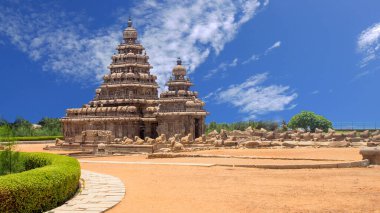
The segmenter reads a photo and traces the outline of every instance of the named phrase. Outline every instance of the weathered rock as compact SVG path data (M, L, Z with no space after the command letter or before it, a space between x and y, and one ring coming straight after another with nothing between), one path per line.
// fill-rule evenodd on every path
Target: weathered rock
M269 141L260 141L259 143L259 147L270 147L271 146L271 142Z
M220 139L223 140L227 140L228 136L226 130L222 129L220 135Z
M278 141L272 141L271 144L271 146L282 146L282 143Z
M227 146L237 146L238 144L238 142L236 141L227 140L223 142L225 143L222 145Z
M372 164L380 165L380 149L376 147L365 147L360 149L360 153L363 157L363 159L368 159L371 165Z
M311 133L310 132L306 132L306 133L301 134L301 139L306 140L311 140L312 138Z
M377 130L373 132L369 135L373 136L380 135L380 130Z
M260 143L259 141L246 141L248 142L244 142L244 146L247 148L255 148L259 147Z
M164 153L169 152L172 150L169 148L162 148L157 151L162 152L166 152Z
M367 142L367 146L369 147L373 147L380 146L380 142Z
M321 141L322 142L317 141L319 142L314 142L315 146L318 147L328 147L330 143L331 142Z
M293 148L297 146L297 142L293 142L292 140L292 142L288 141L287 142L283 142L282 145L282 146L286 147Z
M275 135L273 131L268 131L270 132L265 133L264 138L267 140L273 140L275 137Z
M339 148L342 147L346 147L350 146L350 143L346 141L333 141L329 143L329 147Z
M366 138L370 137L370 135L369 130L366 130L362 132L361 131L360 136L362 138Z
M330 128L328 128L328 133L335 133L335 130Z
M218 140L215 140L214 145L216 147L222 147L224 145L224 141L220 139L216 139Z
M371 140L374 142L380 142L380 135L376 135L372 136Z
M314 146L315 146L315 143L311 141L301 141L303 142L298 142L298 144L296 145L301 146L311 146L309 147Z
M315 133L323 133L323 130L322 130L318 128L316 128L315 131Z

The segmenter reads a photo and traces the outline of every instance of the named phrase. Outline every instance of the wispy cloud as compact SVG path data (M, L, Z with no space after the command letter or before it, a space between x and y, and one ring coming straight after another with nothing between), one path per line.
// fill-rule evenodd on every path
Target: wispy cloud
M227 89L221 89L212 93L210 93L208 98L214 99L217 103L222 104L226 103L231 104L239 109L243 113L247 114L249 119L253 119L260 115L262 115L270 112L281 111L294 108L296 105L291 103L296 99L298 95L293 91L291 91L289 86L277 85L266 85L264 84L268 77L268 73L263 73L252 76L242 83L230 85Z
M207 75L204 76L205 79L207 79L211 77L216 74L216 73L225 71L229 68L234 67L238 65L238 60L236 57L234 60L228 63L222 62L224 63L222 63L216 68L209 71Z
M281 41L278 41L273 44L273 45L266 49L264 53L262 54L254 54L249 58L246 60L241 63L243 64L247 64L254 61L257 61L262 57L267 55L275 49L280 47L281 45Z
M244 61L240 63L239 62L238 58L236 58L230 62L222 62L218 67L211 70L204 76L204 79L208 79L220 72L224 72L228 70L228 68L236 67L237 65L241 64L245 65L244 64L250 63L250 62L259 60L262 56L265 56L275 49L280 47L281 45L281 41L278 41L273 44L273 45L266 49L264 53L260 55L253 54L251 57Z
M116 44L121 40L121 33L117 26L112 26L105 29L99 29L95 31L91 31L84 25L89 21L81 14L73 14L64 12L52 4L42 4L37 7L33 6L33 2L25 1L21 3L14 2L9 5L0 5L0 34L6 35L12 44L29 56L31 60L38 61L42 63L43 70L59 73L65 78L76 81L85 82L94 82L100 80L103 74L107 71L107 67L111 61L110 59Z
M311 92L312 95L316 95L320 93L320 91L318 90L313 90L315 91Z
M212 0L208 1L198 0L194 1L188 0L181 1L169 0L160 1L148 0L149 1L139 2L133 10L133 16L137 21L138 26L143 26L143 33L141 38L142 44L146 47L147 51L150 56L150 62L154 67L153 72L158 75L158 82L162 86L169 77L176 57L180 56L183 60L189 64L189 72L192 72L213 52L218 55L223 49L225 44L233 39L241 26L248 21L253 18L263 3L258 0Z
M0 34L6 35L12 43L33 60L41 63L44 70L59 73L64 77L86 83L92 80L99 81L103 75L108 71L107 67L111 61L110 57L113 53L116 45L121 41L122 31L121 26L125 26L128 14L132 14L135 25L139 30L141 43L145 46L150 58L150 62L154 67L152 72L158 76L158 82L162 87L170 75L176 57L181 56L189 65L189 72L193 72L211 53L219 54L223 49L225 44L233 39L241 26L252 18L264 4L258 0L216 0L204 1L200 0L194 1L186 0L182 1L166 0L162 1L146 0L136 2L132 10L120 9L125 12L109 26L97 29L90 28L86 23L88 18L84 15L72 14L64 11L51 3L40 4L37 8L33 1L26 1L0 5Z
M362 32L359 37L357 41L357 47L359 52L363 54L363 58L361 61L360 66L361 68L366 67L369 63L373 61L379 57L380 43L380 23L376 23Z

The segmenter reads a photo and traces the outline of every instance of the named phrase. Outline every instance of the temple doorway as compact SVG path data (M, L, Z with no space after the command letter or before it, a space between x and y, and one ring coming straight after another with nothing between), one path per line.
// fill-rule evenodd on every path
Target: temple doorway
M145 125L143 124L141 125L140 126L139 137L142 139L146 138L145 137Z
M151 128L151 138L155 139L156 138L158 137L157 129L158 123L152 123Z
M200 137L200 130L199 132L200 123L199 119L196 118L194 122L195 126L194 127L194 138L196 138Z

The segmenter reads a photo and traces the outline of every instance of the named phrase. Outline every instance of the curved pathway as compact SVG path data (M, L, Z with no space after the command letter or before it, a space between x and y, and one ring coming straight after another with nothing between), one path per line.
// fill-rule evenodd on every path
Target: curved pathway
M125 192L125 187L123 183L119 178L109 175L101 174L84 170L82 170L81 180L82 178L84 183L83 183L79 193L70 200L61 206L55 209L48 211L49 213L53 213L79 212L88 213L103 212L111 208L117 204L123 199Z

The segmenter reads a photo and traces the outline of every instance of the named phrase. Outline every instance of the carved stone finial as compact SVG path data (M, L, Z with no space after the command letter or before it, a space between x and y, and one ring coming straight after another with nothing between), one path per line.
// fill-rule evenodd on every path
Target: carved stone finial
M128 26L128 27L132 27L132 21L130 16L129 15Z

